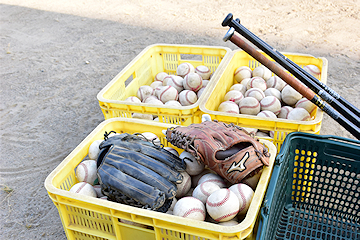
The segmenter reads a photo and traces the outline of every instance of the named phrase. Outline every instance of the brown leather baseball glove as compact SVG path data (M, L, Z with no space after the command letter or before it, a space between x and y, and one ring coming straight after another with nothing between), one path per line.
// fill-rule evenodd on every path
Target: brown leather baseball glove
M233 184L238 183L243 179L251 176L261 170L264 165L268 166L270 154L265 146L260 143L257 138L250 135L243 129L233 124L228 124L216 121L206 121L199 124L192 124L188 126L181 126L167 129L166 136L168 142L191 153L196 159L203 162L212 170L228 181Z

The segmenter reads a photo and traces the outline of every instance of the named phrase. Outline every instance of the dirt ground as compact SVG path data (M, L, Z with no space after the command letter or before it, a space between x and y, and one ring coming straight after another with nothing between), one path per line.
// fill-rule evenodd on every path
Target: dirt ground
M304 0L265 0L235 1L203 0L195 1L135 0L76 1L66 0L0 0L0 129L1 133L0 168L0 239L66 239L57 210L44 188L44 179L103 119L96 96L103 87L142 50L149 45L159 43L222 46L237 49L234 44L221 40L228 29L220 25L229 12L240 18L243 25L271 45L280 51L310 54L314 56L327 58L329 67L327 84L355 106L360 108L360 23L359 18L360 0L320 0L316 1ZM324 116L321 133L353 138L346 130L328 116Z

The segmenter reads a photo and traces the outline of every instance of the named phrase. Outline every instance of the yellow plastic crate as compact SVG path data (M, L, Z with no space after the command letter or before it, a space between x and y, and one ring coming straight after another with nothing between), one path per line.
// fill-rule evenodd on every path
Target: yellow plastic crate
M46 178L45 185L49 195L58 210L67 238L80 240L91 239L144 239L149 240L154 239L158 240L193 239L254 239L259 212L271 175L276 154L276 148L271 142L264 140L260 141L268 148L271 155L269 167L264 167L247 214L242 222L235 226L223 226L212 223L193 220L154 211L137 208L131 206L73 193L68 191L77 181L75 174L75 167L88 155L88 149L92 142L99 139L103 139L104 132L115 131L120 133L125 132L130 133L150 131L159 136L162 144L173 147L181 153L182 150L170 145L161 131L175 125L144 120L124 118L113 118L104 121L95 128ZM130 221L134 223L143 224L146 228L120 222L119 219Z
M210 68L211 72L215 72L212 77L214 80L217 68L221 67L223 60L230 54L231 50L225 47L185 45L158 44L151 45L146 48L134 59L98 93L97 97L99 102L100 107L106 119L117 117L131 118L133 113L143 113L157 115L160 122L170 123L174 123L178 125L188 125L192 123L200 123L200 118L199 103L203 97L202 95L196 103L189 106L177 107L158 106L147 104L130 103L123 101L130 96L135 96L140 86L145 85L150 85L158 72L165 72L169 74L176 75L176 70L178 65L184 62L190 62L195 68L200 65L204 65ZM208 91L209 87L204 90Z
M263 118L255 116L242 114L235 114L225 113L217 111L219 105L223 100L225 95L229 90L233 84L237 83L234 77L234 73L237 68L241 66L247 66L253 70L254 69L261 64L251 56L242 50L236 50L231 53L225 66L219 70L216 82L212 82L212 87L205 95L200 105L200 110L204 113L209 114L213 120L217 120L229 123L233 123L239 126L260 129L266 131L274 131L274 137L265 138L259 137L261 139L266 139L272 141L277 148L277 152L279 152L283 141L289 132L306 132L315 134L319 134L323 117L323 111L318 108L311 115L312 119L309 121L295 121L284 119L275 119ZM301 67L312 64L318 67L321 71L320 81L326 84L327 78L328 63L326 58L316 58L310 55L290 53L281 53ZM260 51L263 55L267 56L270 60L274 61L264 53Z

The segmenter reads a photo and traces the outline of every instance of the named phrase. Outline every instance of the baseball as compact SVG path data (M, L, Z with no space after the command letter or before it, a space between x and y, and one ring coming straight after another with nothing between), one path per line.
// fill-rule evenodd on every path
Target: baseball
M292 106L296 104L296 102L300 100L303 96L293 88L289 85L287 85L282 89L281 94L281 98L283 102L290 106Z
M293 108L289 106L283 106L280 111L280 112L277 117L280 118L286 119L288 114L292 109L293 111Z
M179 157L179 155L178 151L171 147L164 147L164 149L168 151L178 157Z
M140 86L137 92L137 97L142 101L147 97L153 95L154 93L154 89L151 87L147 85L142 85L144 86Z
M254 193L253 189L249 186L243 183L239 183L239 184L232 185L229 189L230 190L238 197L239 203L239 214L241 215L246 214L247 211L251 203Z
M266 81L267 87L268 88L275 88L280 91L285 87L286 83L285 81L284 81L279 77L275 75L271 77Z
M172 79L176 76L174 75L169 75L165 77L162 82L162 86L167 86L167 82L171 79Z
M158 146L160 146L161 142L158 136L155 134L151 132L144 132L140 134L137 136L145 140L153 143Z
M203 162L198 162L192 154L186 151L184 151L180 154L179 158L183 160L186 164L186 172L191 176L197 175L201 173L203 171L205 167Z
M253 128L243 127L241 128L246 131L249 135L251 134L255 135L257 133L258 129L257 128Z
M94 141L93 141L89 148L88 153L88 155L89 159L93 160L97 160L98 156L100 151L99 146L103 141L104 140L96 140Z
M152 100L159 100L157 96L153 95L152 95L150 96L149 96L142 100L144 101L141 102L146 103L147 103Z
M204 80L203 78L202 84L202 88L204 88L209 84L210 80Z
M199 99L203 93L205 89L205 87L203 87L198 91L197 91L196 95L197 93L197 98Z
M204 175L198 180L198 185L199 185L204 182L211 182L216 184L221 188L225 188L226 186L226 182L218 175L214 173L208 173Z
M321 72L319 68L317 66L313 65L307 65L303 67L304 70L309 73L313 76L318 79L320 79Z
M156 74L154 80L154 81L158 81L162 82L165 77L169 75L165 72L160 72Z
M239 224L239 222L233 219L233 220L223 222L219 222L218 225L225 226L235 226Z
M240 104L238 103L244 98L243 94L239 91L235 90L231 90L227 92L224 97L224 101L232 101L236 103L236 104Z
M165 86L167 87L163 87L158 91L157 92L157 96L161 102L162 101L164 103L171 100L178 100L178 92L176 88L172 86Z
M211 171L209 169L205 168L200 174L193 176L191 176L192 180L191 179L192 185L192 187L195 188L196 188L196 187L198 184L199 179L206 174L211 173Z
M164 103L158 99L150 98L149 99L145 99L147 100L143 103L149 104L156 105L164 105Z
M79 182L86 182L92 185L94 185L94 182L97 178L97 164L95 160L83 160L76 168L75 173L76 177Z
M181 103L175 100L171 100L167 101L164 105L170 107L180 107L183 105L179 104Z
M239 114L239 105L232 101L225 101L221 103L220 104L218 108L218 111L223 112L237 114Z
M184 78L183 85L184 89L189 90L193 90L191 91L197 92L200 88L201 90L202 86L203 80L199 74L195 73L188 73Z
M195 67L195 73L199 74L202 78L204 80L209 80L210 78L211 73L210 69L206 66L202 65Z
M310 120L311 118L311 117L307 110L303 108L298 108L294 108L294 109L288 113L287 118L287 119L291 120L306 121Z
M132 116L132 118L141 119L149 120L153 120L153 115L151 114L133 113Z
M246 89L247 91L246 85L245 85L238 83L236 84L235 84L230 87L230 92L231 90L235 90L239 91L245 96Z
M255 115L259 113L260 111L260 104L258 100L256 98L252 97L246 97L240 102L239 107L241 115L242 114Z
M155 89L160 86L163 86L163 82L161 81L155 81L151 83L150 86L151 87L154 89Z
M141 103L141 101L138 97L132 96L129 97L124 100L124 101L128 102Z
M192 195L194 197L198 199L203 203L206 204L207 198L214 192L220 189L220 187L214 183L210 182L204 182L196 187L193 192Z
M257 88L251 88L245 92L245 97L253 97L257 99L259 101L261 101L265 96L264 92L261 89Z
M266 110L264 110L260 112L256 115L259 117L268 118L277 118L277 116L272 111Z
M239 83L245 86L247 90L247 88L248 82L252 79L250 78L246 78L244 79Z
M278 89L274 88L267 88L264 92L265 96L275 96L280 102L281 100L281 93Z
M264 79L260 77L254 77L250 79L247 83L247 90L248 90L252 88L258 88L262 90L263 91L265 91L267 88L266 83Z
M245 66L240 66L242 67L237 68L234 73L234 77L237 82L240 83L243 79L247 78L251 78L252 76L252 71L249 67Z
M186 172L182 172L180 173L183 177L183 181L181 183L177 184L176 183L177 190L176 197L179 198L183 197L189 191L191 187L191 179L190 175Z
M183 91L179 93L179 102L180 102L182 106L188 106L193 104L197 102L197 96L195 92L191 90L183 90Z
M272 112L276 115L278 115L280 113L281 107L281 102L274 96L267 96L260 101L261 111L263 111L267 110Z
M206 208L208 213L215 221L219 222L223 222L231 220L238 214L240 208L239 201L239 200L235 193L234 194L231 190L224 188L216 191L211 194L207 199L206 204Z
M314 104L309 100L307 98L303 98L299 100L295 105L296 108L299 107L306 109L309 113L311 115L316 109L317 108L315 104Z
M173 77L168 79L166 84L167 86L171 86L175 88L178 92L178 93L182 91L184 89L183 84L184 79L182 77L178 76L171 76Z
M178 200L175 205L173 211L173 215L196 220L204 221L206 216L206 212L205 205L198 199L193 197L187 196L189 197L184 197Z
M176 75L180 76L184 78L187 74L192 73L196 72L195 71L195 69L193 65L189 63L185 62L178 65L176 72Z
M253 72L252 76L255 77L260 77L264 79L266 81L272 76L272 72L266 67L262 65L261 65L257 67L253 70Z
M86 182L80 182L78 183L77 183L73 186L70 188L69 192L76 193L88 196L94 197L96 198L97 196L95 191L92 185Z

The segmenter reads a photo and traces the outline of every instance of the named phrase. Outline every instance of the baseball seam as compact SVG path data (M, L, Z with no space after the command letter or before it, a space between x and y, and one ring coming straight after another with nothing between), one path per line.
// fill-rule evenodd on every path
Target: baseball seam
M86 185L86 182L82 182L84 183L75 191L75 193L79 193Z
M272 101L270 103L266 104L264 104L260 102L262 108L263 107L269 107L275 103L276 101L276 97L274 97Z
M239 210L239 212L240 212L245 209L245 208L247 204L246 198L244 193L243 192L241 186L243 185L239 184L237 188L238 188L238 191L243 202L243 204Z
M84 163L80 163L80 165L84 168L85 174L85 176L83 180L85 182L87 182L88 175L88 171L87 167Z
M255 108L259 107L259 103L255 104L257 105L249 106L241 106L240 109L245 108Z
M222 220L223 219L227 218L231 216L235 216L239 211L238 209L237 211L226 214L221 216L221 217L214 219L214 220L218 222Z
M230 190L228 189L226 189L226 194L225 196L221 201L217 202L209 202L211 201L207 200L207 205L211 207L219 207L225 204L228 200L230 196Z
M205 190L203 184L200 185L200 190L204 195L208 197L210 194L209 192Z
M193 208L191 209L190 209L184 213L182 217L186 217L193 213L199 212L200 213L204 216L202 217L205 217L205 213L204 213L203 209L197 208Z
M201 73L209 73L210 71L210 69L206 70L208 71L203 71L197 68L196 67L196 71L200 72Z

